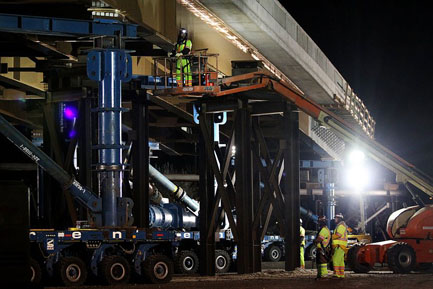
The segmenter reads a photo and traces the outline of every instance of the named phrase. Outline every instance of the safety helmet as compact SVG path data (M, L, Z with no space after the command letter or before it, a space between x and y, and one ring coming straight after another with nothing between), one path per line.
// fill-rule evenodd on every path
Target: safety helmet
M336 218L344 219L343 215L341 214L343 213L339 213L335 215L335 219Z
M319 216L318 221L319 222L326 222L327 218L326 220L326 216Z
M188 32L186 28L180 28L179 30L178 37L178 41L181 41L186 40L188 36Z
M304 223L303 222L302 218L300 218L300 224Z

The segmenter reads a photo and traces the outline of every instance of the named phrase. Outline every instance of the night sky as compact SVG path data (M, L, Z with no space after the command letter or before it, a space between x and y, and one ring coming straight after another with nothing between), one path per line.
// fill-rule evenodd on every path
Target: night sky
M289 12L323 51L367 106L376 121L375 139L421 169L433 176L433 22L432 13L427 1L350 1L346 0L320 1L280 1Z

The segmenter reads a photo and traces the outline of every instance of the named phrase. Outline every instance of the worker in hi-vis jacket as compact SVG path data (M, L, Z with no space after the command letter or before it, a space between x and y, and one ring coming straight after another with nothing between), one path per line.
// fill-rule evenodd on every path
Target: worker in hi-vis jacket
M176 64L176 79L178 87L183 86L192 86L191 60L189 56L191 52L192 46L192 41L187 39L188 37L188 32L185 28L181 28L179 31L177 42L173 51L172 56L178 57Z
M343 279L345 277L344 272L345 267L344 258L347 251L347 225L345 224L343 215L340 213L335 216L335 221L336 227L332 235L332 244L333 252L332 259L334 270L334 277L339 279Z

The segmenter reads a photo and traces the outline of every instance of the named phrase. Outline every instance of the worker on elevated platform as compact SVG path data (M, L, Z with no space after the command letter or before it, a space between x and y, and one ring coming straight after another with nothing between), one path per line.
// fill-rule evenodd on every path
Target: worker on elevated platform
M305 249L305 230L302 226L302 219L300 219L300 265L301 269L305 269L304 251Z
M327 225L327 221L325 216L320 216L318 220L319 231L314 241L317 248L316 255L317 275L316 280L323 280L322 278L326 277L328 273L327 267L330 259L330 253L331 233Z
M347 251L347 225L345 224L343 215L340 213L335 216L335 222L336 226L332 236L332 244L333 252L332 259L334 270L335 278L340 279L340 280L344 278L344 271L345 267L344 258Z
M187 39L189 34L185 28L181 28L179 31L177 42L175 46L174 50L171 55L178 57L176 64L176 79L178 87L185 86L192 86L191 60L190 55L192 47L192 41Z

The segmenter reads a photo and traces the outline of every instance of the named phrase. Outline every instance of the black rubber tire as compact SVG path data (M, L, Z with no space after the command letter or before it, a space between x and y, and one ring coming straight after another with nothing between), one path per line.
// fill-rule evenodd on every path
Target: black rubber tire
M108 256L104 257L99 266L99 270L98 274L104 283L108 285L115 285L126 284L129 282L131 274L131 270L130 266L128 262L124 257L120 256L112 255L114 256Z
M87 280L88 272L86 265L83 260L77 257L70 256L68 257L62 257L56 265L55 270L56 276L61 283L66 286L80 286L84 284Z
M400 242L395 244L387 250L387 259L389 268L395 273L404 274L409 273L415 269L416 263L416 256L415 252L411 246L404 242Z
M226 273L229 271L231 264L232 260L229 254L224 250L216 250L215 253L215 269L216 273Z
M160 254L156 254L148 257L143 261L142 266L142 273L146 280L151 283L156 284L162 284L170 282L172 278L173 272L173 263L171 259L164 255Z
M306 260L316 260L316 258L317 248L315 244L310 244L306 249L305 247L304 258Z
M264 259L267 261L273 262L277 262L281 260L282 254L281 248L277 245L269 245L264 251Z
M356 273L368 273L373 268L367 263L360 263L358 257L359 251L363 246L364 248L365 244L354 244L349 250L347 254L347 263L349 268Z
M196 253L192 251L188 250L182 250L177 256L175 262L175 271L176 273L185 274L189 275L194 274L198 271L199 267L199 259Z
M30 258L29 262L30 268L30 284L33 286L31 287L39 285L42 279L42 270L39 264L35 259L31 258Z

